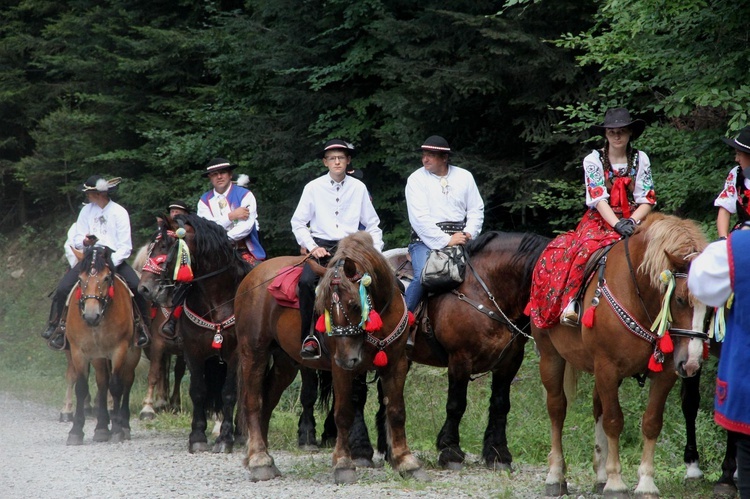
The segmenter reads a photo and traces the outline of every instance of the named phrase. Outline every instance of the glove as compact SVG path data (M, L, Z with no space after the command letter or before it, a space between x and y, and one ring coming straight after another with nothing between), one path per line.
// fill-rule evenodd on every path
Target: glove
M631 236L635 231L636 226L634 220L627 218L623 218L618 221L614 227L614 230L618 233L623 236Z

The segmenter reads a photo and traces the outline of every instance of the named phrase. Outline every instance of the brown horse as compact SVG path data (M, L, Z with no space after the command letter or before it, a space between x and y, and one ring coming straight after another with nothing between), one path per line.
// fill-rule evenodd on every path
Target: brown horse
M466 456L460 446L459 426L466 407L467 388L472 374L492 372L492 387L487 427L484 437L482 458L490 469L510 469L512 457L507 445L506 431L507 415L510 409L510 385L521 365L528 334L529 321L524 311L530 292L532 270L539 256L549 240L539 235L493 232L487 232L468 244L466 248L473 269L467 269L465 280L454 292L430 296L427 301L426 327L421 327L418 331L410 358L419 363L448 368L449 385L446 406L446 420L437 437L438 463L445 468L460 469Z
M73 306L69 307L66 318L66 336L70 346L71 364L76 376L76 408L73 425L68 436L67 445L82 445L84 436L83 429L85 420L84 401L89 394L88 381L89 362L94 367L98 389L97 412L97 424L94 436L94 441L120 441L130 439L130 420L129 400L135 368L140 358L141 350L133 346L133 304L127 285L115 275L110 249L102 246L91 246L86 249L85 253L77 252L82 271L77 284L73 291ZM112 394L113 406L110 431L110 417L107 407L107 392Z
M690 377L697 373L701 365L705 333L701 332L707 307L692 299L687 287L687 274L690 262L708 244L695 222L653 212L632 236L616 243L599 262L599 267L584 294L584 323L590 324L576 329L562 324L547 330L531 327L540 355L541 378L547 393L547 407L551 423L552 448L549 457L549 471L546 481L546 495L566 495L567 490L562 442L562 432L567 403L566 393L571 395L575 377L565 367L594 374L593 412L596 426L595 467L598 488L608 494L627 495L628 489L622 478L619 454L619 439L623 426L623 415L618 396L619 382L628 377L647 374L651 382L648 405L642 419L643 448L636 494L659 495L654 479L654 451L662 426L664 409L668 394L679 376ZM660 339L650 331L650 327L659 315L669 320L668 329L671 334ZM675 350L668 354L671 342Z
M278 403L282 393L295 377L299 365L332 371L334 390L334 411L337 430L336 445L332 457L335 483L356 481L355 465L349 448L349 434L355 415L352 399L352 385L357 375L375 369L381 377L384 393L388 400L386 412L389 451L387 455L393 468L402 474L421 479L428 478L417 459L412 454L406 442L403 390L408 362L404 352L408 317L404 301L388 263L373 247L372 238L365 232L358 232L343 239L318 287L316 309L326 317L326 334L323 343L324 354L320 359L309 361L300 359L300 315L298 310L280 306L267 290L268 284L284 267L303 264L305 257L280 257L263 262L244 279L236 294L237 334L241 360L241 382L247 444L246 465L253 481L270 479L281 475L268 451L268 430L272 412ZM367 314L368 307L377 314Z

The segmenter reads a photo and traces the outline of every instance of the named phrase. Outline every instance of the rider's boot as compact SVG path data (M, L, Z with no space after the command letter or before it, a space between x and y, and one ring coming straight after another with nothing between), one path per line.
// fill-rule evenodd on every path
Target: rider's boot
M302 348L300 352L300 356L304 359L308 360L312 360L316 359L320 357L320 346L319 341L312 333L303 338L303 344Z
M137 305L134 309L134 319L135 339L134 343L137 348L142 348L148 345L150 341L149 329L150 325L148 318L148 316L141 311Z
M175 333L176 323L177 319L172 315L170 315L166 322L162 325L161 332L164 337L169 340L174 340L176 337L176 331Z
M49 318L48 325L46 329L41 333L42 339L48 340L52 337L58 327L61 316L62 305L56 295L53 298Z

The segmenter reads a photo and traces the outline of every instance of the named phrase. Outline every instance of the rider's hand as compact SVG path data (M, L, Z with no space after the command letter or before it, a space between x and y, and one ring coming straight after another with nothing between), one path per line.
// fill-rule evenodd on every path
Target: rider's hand
M635 231L636 226L635 221L629 218L623 218L618 221L614 227L614 230L623 236L631 236Z
M250 213L249 208L241 206L231 211L228 215L229 221L243 220L243 221L248 219Z
M86 235L83 241L83 245L86 247L90 246L95 245L98 240L97 236L93 235Z
M457 232L451 235L448 245L446 246L463 245L468 242L469 238L466 233L462 232Z
M314 257L319 259L328 256L330 256L330 253L325 248L321 246L317 246L309 252Z

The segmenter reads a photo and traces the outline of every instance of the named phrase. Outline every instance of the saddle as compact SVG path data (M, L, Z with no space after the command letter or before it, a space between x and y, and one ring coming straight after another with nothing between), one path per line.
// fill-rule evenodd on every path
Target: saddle
M581 310L581 302L583 295L595 272L601 258L607 254L614 244L610 244L595 251L591 256L587 262L585 268L581 287L579 288L574 297L564 308L560 317L560 323L567 326L576 327L580 326Z

